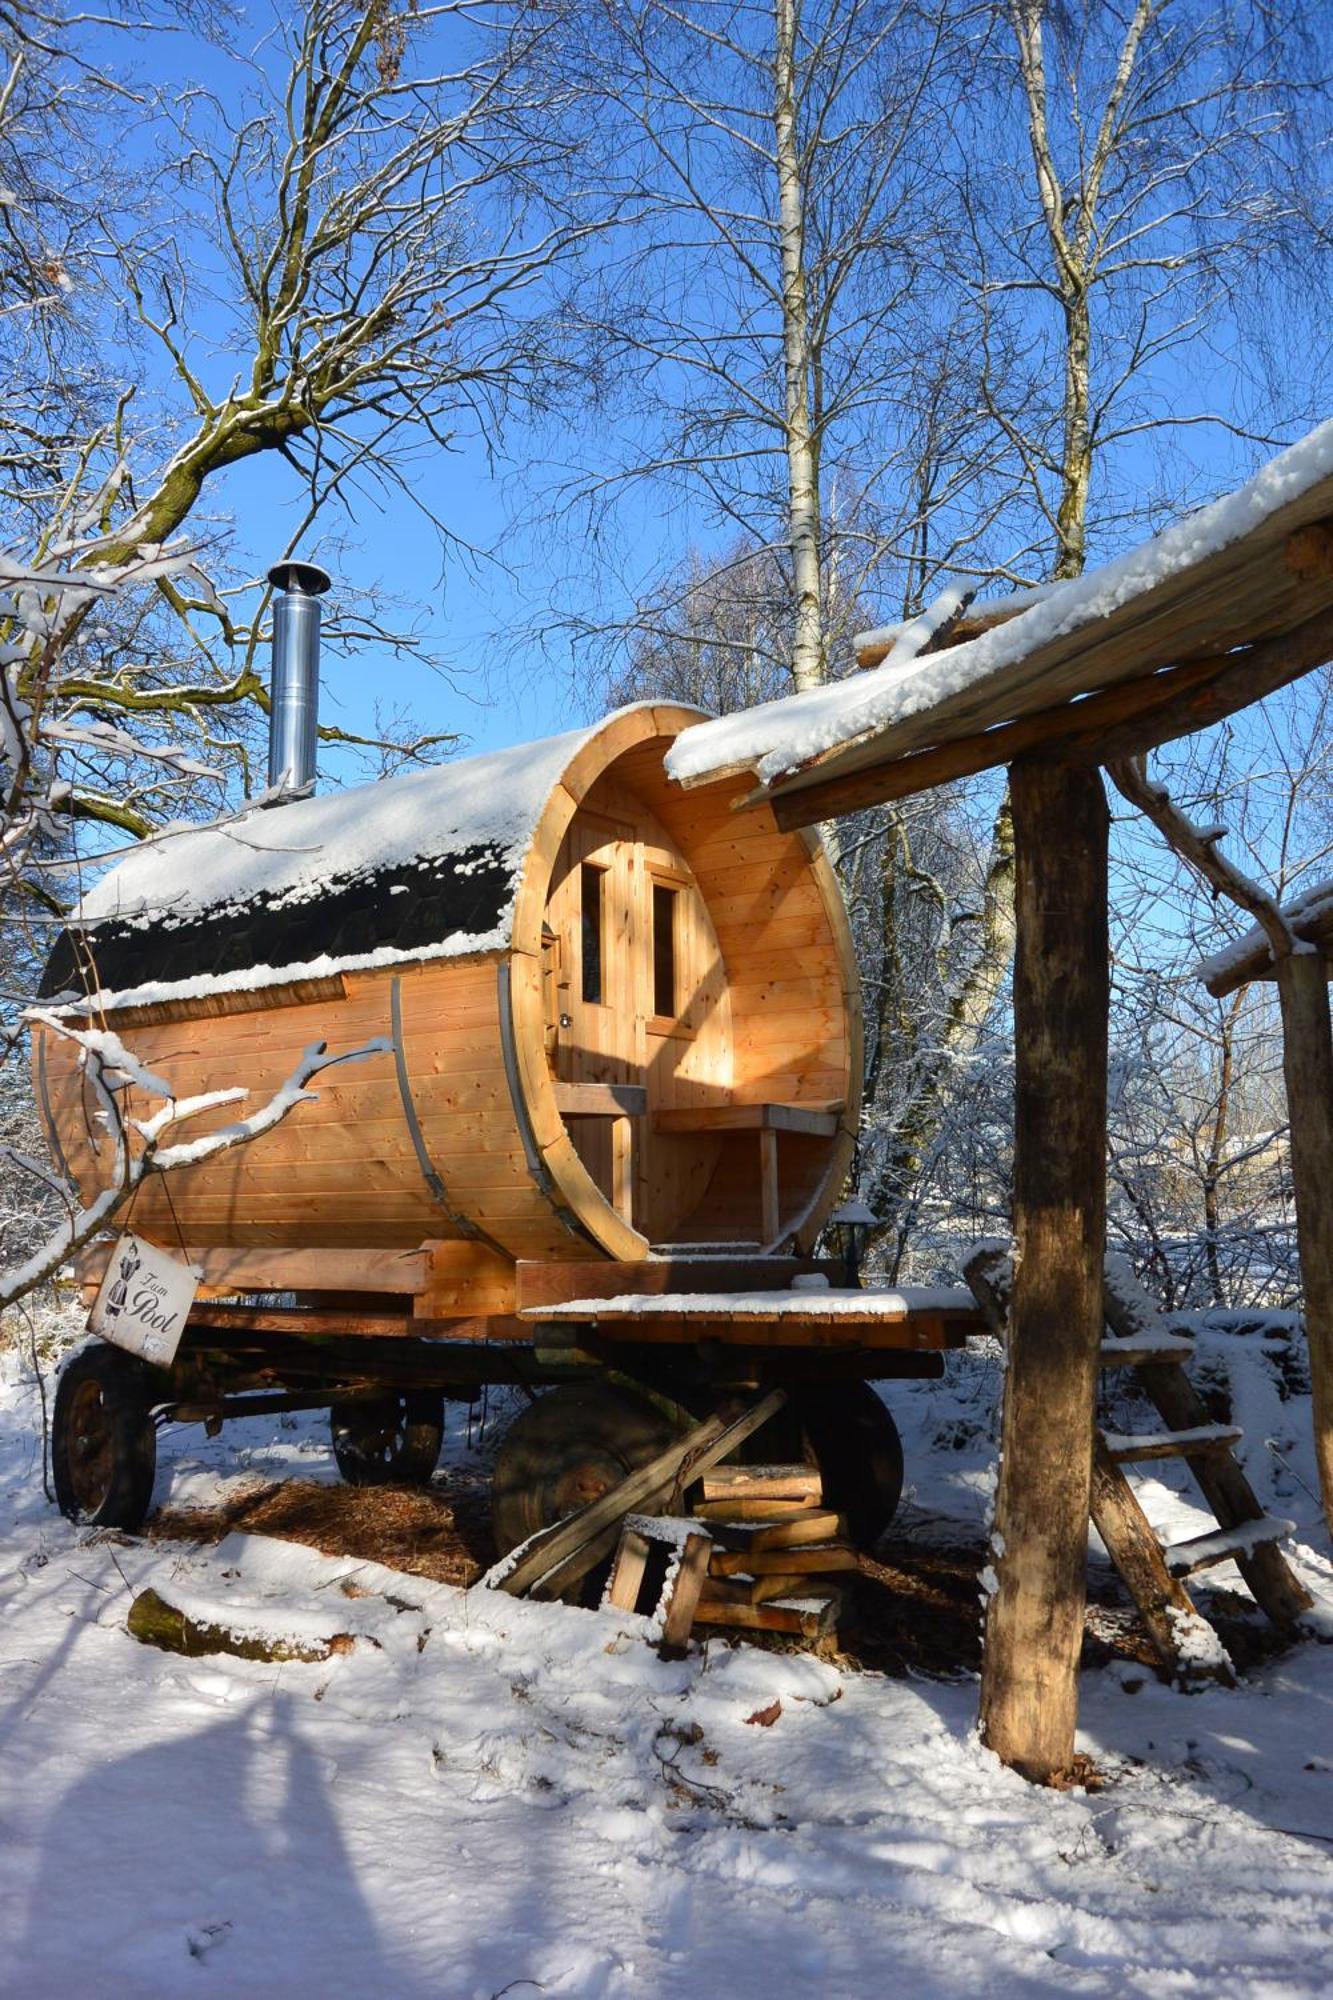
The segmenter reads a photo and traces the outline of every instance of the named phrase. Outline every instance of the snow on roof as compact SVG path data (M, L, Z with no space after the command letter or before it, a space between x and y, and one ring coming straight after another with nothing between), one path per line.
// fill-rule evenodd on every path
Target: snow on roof
M394 962L502 949L509 941L521 872L546 801L576 754L605 725L598 725L278 806L141 844L87 892L52 954L41 986L44 997L80 988L76 943L94 954L103 1007L262 986Z
M1153 539L1077 579L1051 589L1018 616L948 650L855 673L848 678L707 722L683 732L665 759L670 777L684 784L703 783L749 767L771 785L830 752L883 732L911 717L919 717L996 678L1046 644L1098 621L1175 575L1222 551L1333 472L1333 421L1326 422L1268 463L1245 486L1174 524Z

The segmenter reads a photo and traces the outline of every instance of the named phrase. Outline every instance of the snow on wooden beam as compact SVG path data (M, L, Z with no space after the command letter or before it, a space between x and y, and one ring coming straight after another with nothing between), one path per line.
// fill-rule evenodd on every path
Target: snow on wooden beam
M1176 737L1199 731L1256 702L1333 657L1333 612L1322 612L1291 631L1229 654L1210 655L995 728L906 757L892 759L768 795L779 827L787 831L912 794L1035 754L1077 763L1102 763L1142 753Z

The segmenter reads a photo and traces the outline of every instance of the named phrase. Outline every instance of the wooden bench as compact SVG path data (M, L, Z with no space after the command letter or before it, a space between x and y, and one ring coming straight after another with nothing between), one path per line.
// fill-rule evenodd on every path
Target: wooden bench
M647 1089L641 1085L593 1082L558 1082L554 1084L556 1104L562 1117L605 1117L611 1119L611 1197L613 1205L624 1220L632 1223L633 1195L633 1118L645 1116L647 1108Z
M774 1102L727 1102L659 1110L654 1116L654 1128L660 1133L721 1133L755 1131L759 1139L762 1241L769 1245L777 1240L781 1230L780 1191L778 1172L778 1133L785 1132L831 1139L837 1133L841 1104L797 1104Z

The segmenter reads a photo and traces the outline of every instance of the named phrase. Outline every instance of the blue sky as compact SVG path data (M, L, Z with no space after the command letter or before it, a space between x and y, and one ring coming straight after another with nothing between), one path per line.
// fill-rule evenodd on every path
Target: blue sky
M402 493L359 494L353 522L337 515L303 541L302 552L322 559L351 590L378 583L399 602L401 617L446 664L443 674L368 647L353 658L327 657L324 718L355 730L372 730L376 706L409 711L422 728L457 730L476 749L564 727L596 706L587 673L543 615L551 602L584 593L632 608L632 584L675 565L691 546L720 547L728 538L679 498L636 486L621 493L605 548L580 542L567 511L543 526L522 525L536 495L563 459L594 470L611 462L598 417L571 407L566 428L512 429L498 462L468 439L455 452L421 451L413 472L454 531L483 552L468 560L455 547L442 550L432 525ZM1121 452L1116 483L1153 497L1165 516L1235 483L1264 452L1200 427L1178 435L1165 470L1160 439L1149 434ZM205 493L206 512L234 520L239 554L259 574L284 548L301 508L302 494L289 467L270 455L216 477ZM1166 404L1195 406L1205 398L1224 405L1233 391L1228 367L1201 344L1162 369L1157 387ZM191 37L172 45L174 75L229 88L236 74L214 49ZM192 323L197 355L214 387L231 376L235 361L209 327L203 306ZM1313 353L1309 378L1290 383L1293 407L1318 397ZM271 19L265 1L242 17L238 46L253 40L253 22ZM896 615L892 604L872 608L879 617ZM1093 559L1115 552L1111 546L1094 545ZM333 776L341 769L334 755L326 760Z

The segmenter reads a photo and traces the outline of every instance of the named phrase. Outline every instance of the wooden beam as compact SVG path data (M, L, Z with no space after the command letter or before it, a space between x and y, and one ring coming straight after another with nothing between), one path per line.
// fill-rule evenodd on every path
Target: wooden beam
M963 736L921 752L766 794L780 829L787 831L920 792L1027 756L1044 755L1070 762L1098 764L1143 753L1177 737L1209 727L1333 658L1333 614L1322 612L1292 630L1234 653L1208 656L1112 686L1075 703L1065 703L986 731Z
M787 831L917 793L1025 757L1045 753L1062 754L1075 734L1088 739L1176 699L1184 692L1204 685L1219 672L1222 660L1212 656L1141 679L1122 683L1074 704L1065 703L983 732L960 737L927 750L812 783L775 791L769 801L780 829Z
M1315 952L1293 952L1276 962L1276 978L1283 1023L1283 1054L1291 1148L1293 1189L1312 1390L1314 1439L1326 1524L1333 1533L1333 1200L1333 1041L1324 964Z
M1077 1673L1083 1631L1095 1405L1103 1322L1102 1269L1105 1251L1106 1060L1108 1011L1107 852L1109 816L1099 775L1060 765L1016 764L1010 775L1016 847L1017 942L1014 981L1015 1097L1014 1216L1017 1256L1006 1370L994 1546L997 1587L989 1602L983 1659L981 1725L988 1746L1029 1779L1048 1783L1072 1763L1077 1709Z
M553 1085L556 1106L562 1116L585 1116L619 1118L645 1115L647 1107L647 1088L639 1085L586 1082L558 1082Z
M520 1260L516 1267L517 1310L526 1316L582 1298L611 1298L626 1294L649 1295L781 1290L789 1288L794 1276L824 1273L833 1286L847 1283L843 1267L835 1261L788 1257L766 1257L756 1253L744 1257L654 1257L631 1262L552 1260Z
M654 1114L654 1130L664 1133L700 1133L734 1131L785 1131L820 1137L834 1137L838 1129L838 1111L794 1104L757 1102L702 1105L661 1109Z

